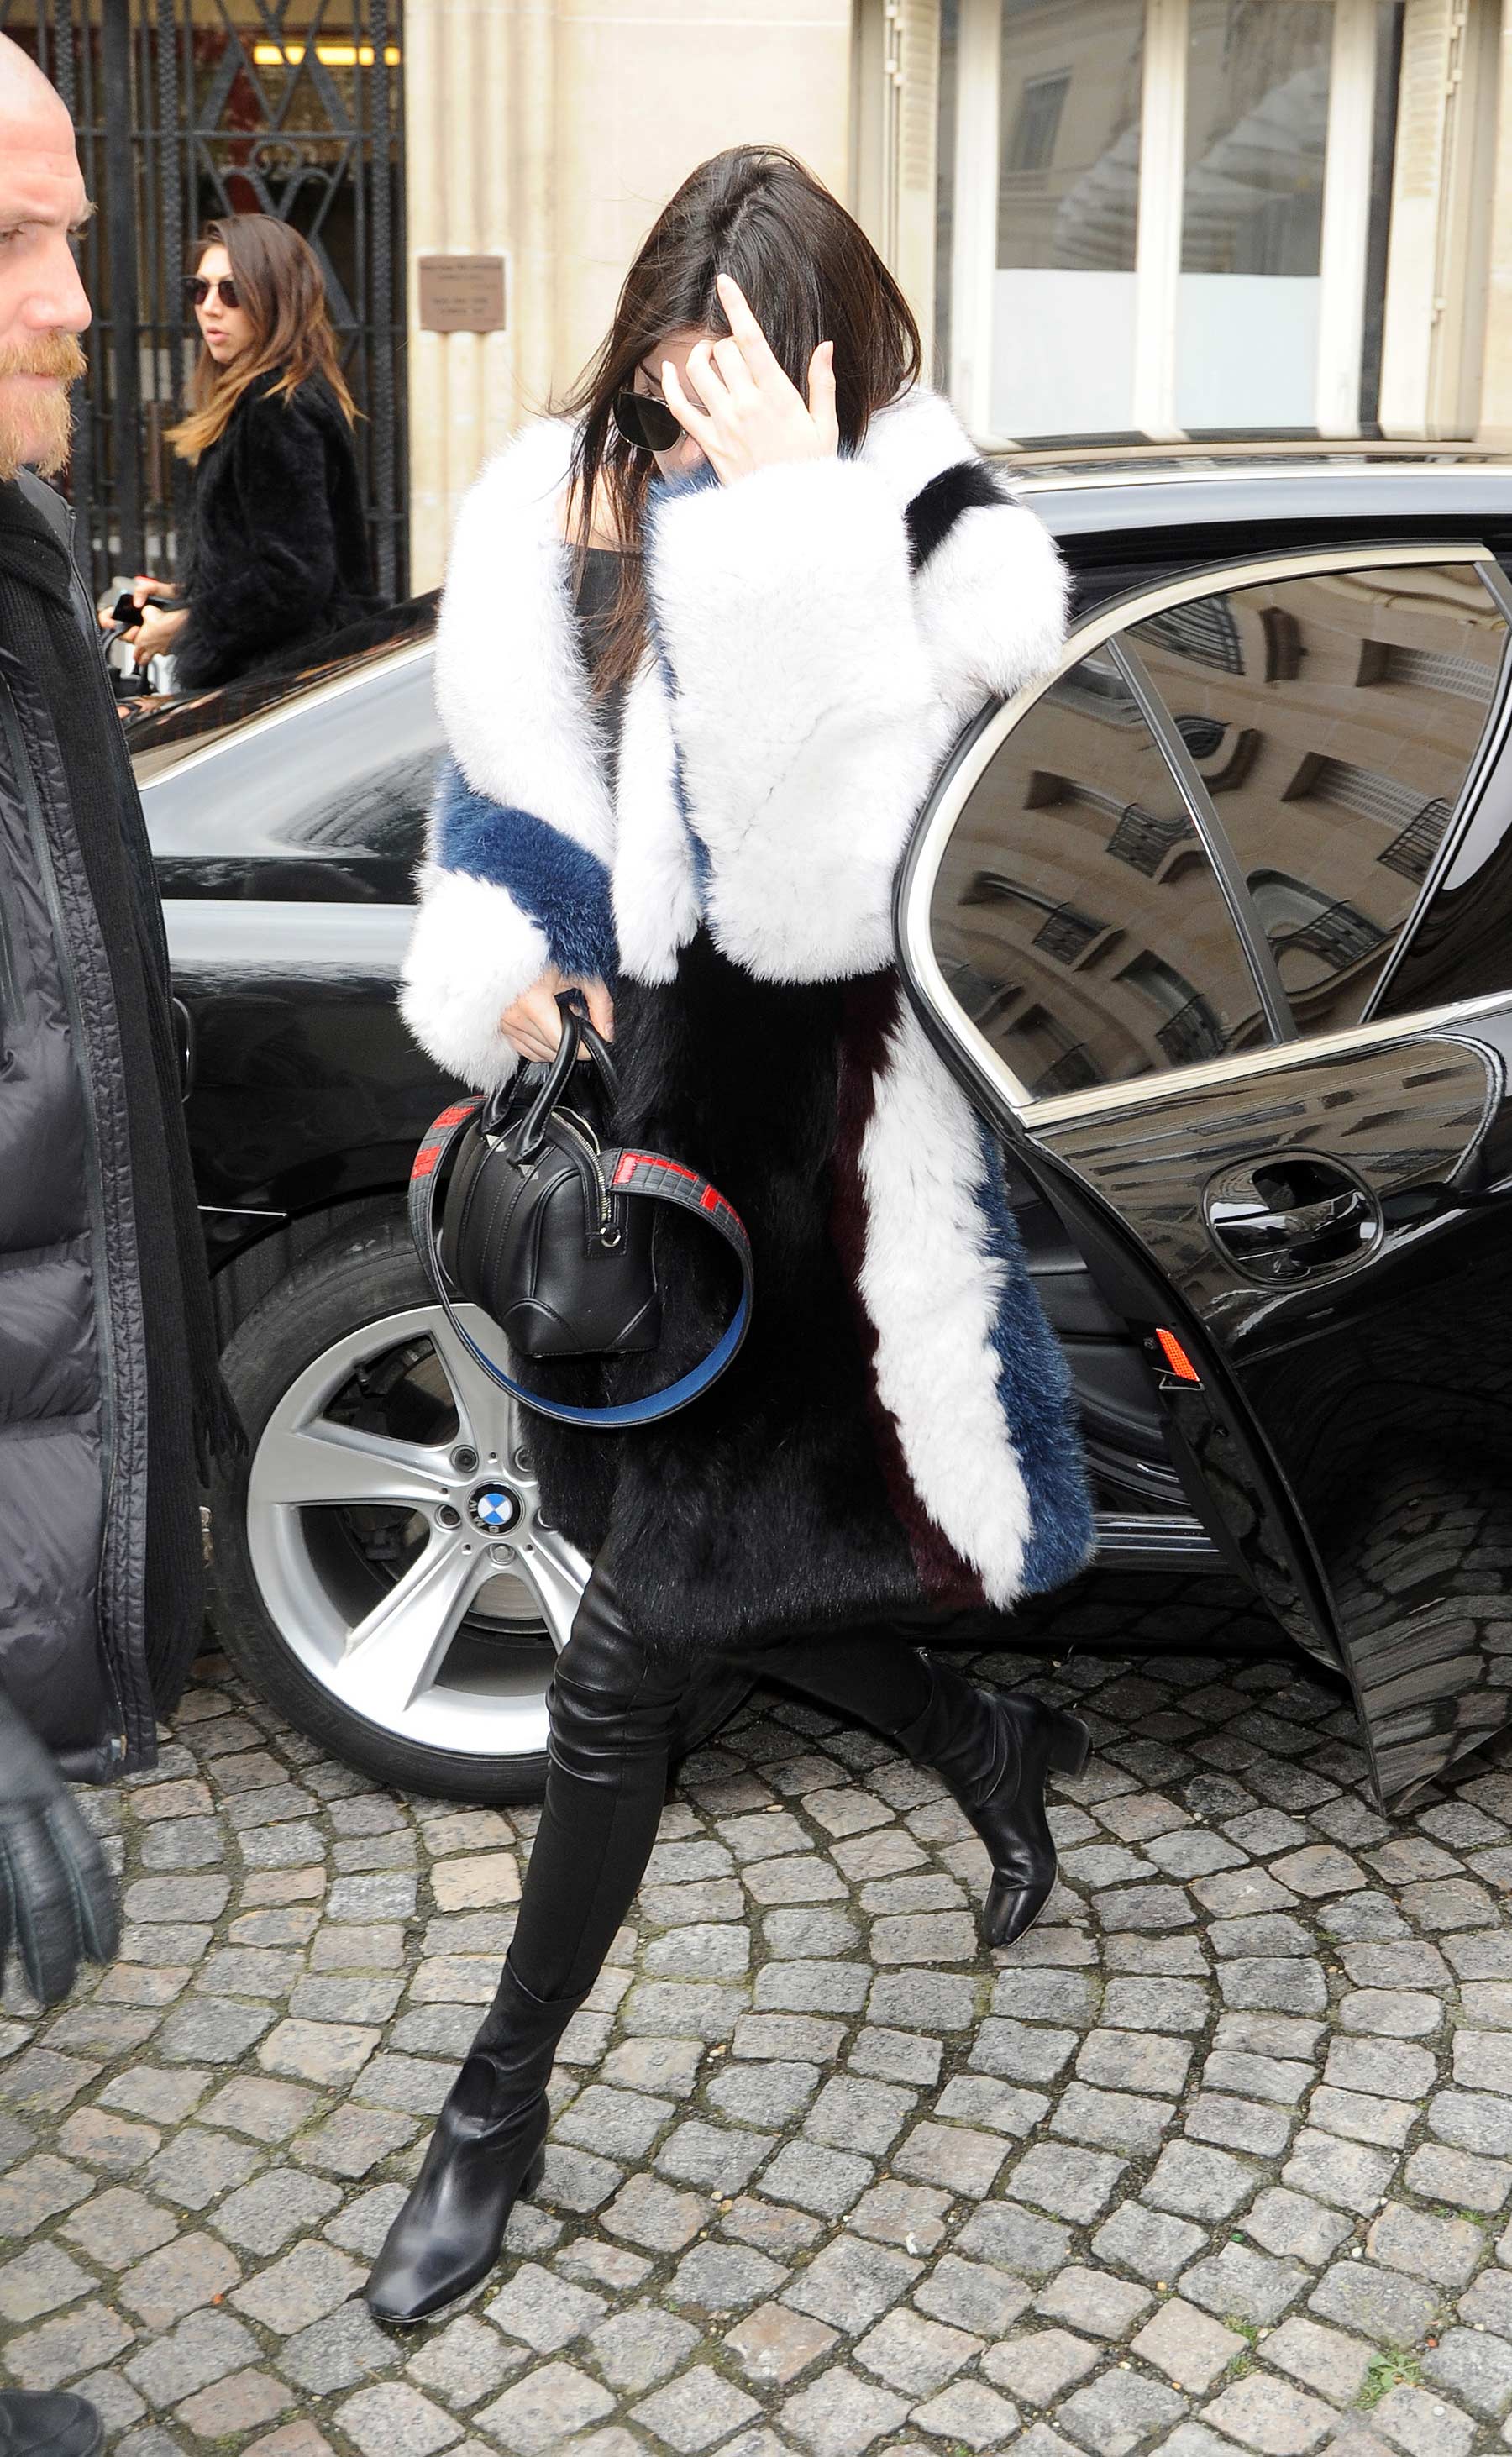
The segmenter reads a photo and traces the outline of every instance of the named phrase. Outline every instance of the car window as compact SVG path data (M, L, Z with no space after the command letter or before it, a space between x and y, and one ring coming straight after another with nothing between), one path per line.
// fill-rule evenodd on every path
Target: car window
M404 902L413 895L412 873L423 848L425 815L443 745L433 697L430 655L424 651L401 657L225 736L208 752L143 784L144 808L164 895Z
M959 813L935 884L930 921L936 957L955 996L1018 1079L1037 1096L1168 1070L1270 1039L1247 959L1208 857L1187 814L1168 766L1114 662L1104 650L1084 657L1040 697L1005 737Z
M1434 1006L1512 991L1512 761L1504 740L1501 755L1490 773L1398 965L1389 976L1373 1013L1384 1017L1401 1016Z
M1505 645L1506 625L1470 562L1446 561L1287 575L1197 598L1145 619L1124 634L1180 731L1247 879L1300 1033L1334 1031L1360 1020L1392 955L1454 810L1491 710Z

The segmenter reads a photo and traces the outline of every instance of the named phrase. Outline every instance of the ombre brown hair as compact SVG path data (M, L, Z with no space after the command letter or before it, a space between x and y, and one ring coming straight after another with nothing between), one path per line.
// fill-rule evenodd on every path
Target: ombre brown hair
M286 396L313 375L324 376L350 424L360 416L341 370L319 261L305 239L286 222L265 215L238 215L209 222L197 246L196 268L216 243L226 248L240 305L252 320L252 339L229 364L219 364L203 346L191 380L188 415L167 434L178 456L194 464L223 433L238 401L254 382L269 374L278 375L270 392Z
M840 450L855 451L873 415L918 381L922 359L918 328L901 291L858 223L793 154L776 146L730 148L696 168L664 208L625 279L609 335L560 411L581 422L572 455L567 530L582 557L602 506L625 551L605 656L595 680L600 692L626 680L638 663L646 639L646 603L640 553L653 461L620 439L611 415L614 393L632 385L638 364L672 334L694 326L728 335L715 279L722 272L736 280L785 373L807 402L809 361L821 341L833 341Z

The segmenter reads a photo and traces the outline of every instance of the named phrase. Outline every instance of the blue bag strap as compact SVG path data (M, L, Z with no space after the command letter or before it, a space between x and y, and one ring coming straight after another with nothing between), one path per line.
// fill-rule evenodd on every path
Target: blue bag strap
M736 1256L741 1270L740 1295L732 1320L707 1356L676 1381L640 1399L602 1407L575 1406L549 1399L513 1379L484 1352L464 1324L446 1285L435 1227L436 1187L448 1156L485 1104L479 1097L449 1105L432 1124L415 1155L408 1188L409 1222L417 1251L436 1297L460 1343L497 1386L533 1412L556 1421L598 1431L630 1430L658 1421L694 1401L730 1367L745 1337L753 1311L754 1275L749 1237L737 1213L708 1181L662 1155L622 1147L606 1150L600 1158L606 1184L619 1194L662 1202L694 1216L722 1236Z

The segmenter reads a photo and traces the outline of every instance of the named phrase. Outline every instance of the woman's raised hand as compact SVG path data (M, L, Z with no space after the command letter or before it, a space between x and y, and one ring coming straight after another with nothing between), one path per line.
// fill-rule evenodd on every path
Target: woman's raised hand
M777 463L833 457L839 446L832 341L822 341L814 352L809 364L807 404L779 363L737 284L727 275L716 277L720 300L731 327L730 338L699 342L688 355L687 371L704 403L702 410L689 399L671 361L662 362L663 397L724 484Z
M548 966L538 980L505 1010L500 1020L500 1030L521 1057L532 1061L546 1061L554 1056L561 1038L562 1022L556 1001L560 991L574 987L582 990L591 1022L606 1040L612 1039L614 1008L604 981L566 976L554 966Z

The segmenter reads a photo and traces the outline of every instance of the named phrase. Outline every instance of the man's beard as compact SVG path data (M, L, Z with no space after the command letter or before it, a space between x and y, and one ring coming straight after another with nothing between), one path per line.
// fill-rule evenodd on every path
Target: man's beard
M13 479L22 467L31 467L46 479L56 475L68 462L72 438L69 388L87 375L87 361L78 341L71 334L56 334L26 343L0 344L0 484ZM19 387L7 386L5 380L21 374L55 380L51 389L30 388L31 397L23 403Z

